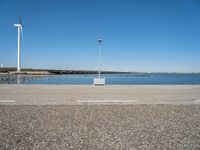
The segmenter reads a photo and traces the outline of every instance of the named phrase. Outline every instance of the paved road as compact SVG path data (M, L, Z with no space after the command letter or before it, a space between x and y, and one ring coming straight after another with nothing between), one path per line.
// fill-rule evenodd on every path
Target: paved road
M71 86L69 85L0 85L0 104L17 105L44 105L48 104L57 105L64 104L68 105L97 104L159 104L200 104L200 85L156 85L124 86L115 86L95 87L90 85L88 86L82 85L84 86L76 85Z

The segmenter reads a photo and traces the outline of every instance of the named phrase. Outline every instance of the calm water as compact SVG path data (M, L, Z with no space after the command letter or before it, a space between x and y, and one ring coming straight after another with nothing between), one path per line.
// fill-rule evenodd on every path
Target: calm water
M200 84L200 74L106 74L108 75L103 75L101 76L106 78L106 84L111 85L118 84L122 85L153 84ZM10 76L4 77L6 76L0 76L0 83L3 84L93 84L93 78L97 76L98 75L54 75L52 76Z

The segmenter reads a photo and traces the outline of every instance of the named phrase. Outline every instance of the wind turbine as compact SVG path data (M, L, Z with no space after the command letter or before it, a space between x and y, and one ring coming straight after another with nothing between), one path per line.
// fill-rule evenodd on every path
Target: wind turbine
M18 30L18 55L17 59L18 57L17 68L17 72L20 72L21 70L21 37L23 41L23 26L21 20L21 15L19 18L19 23L18 24L14 24L15 28L16 26Z

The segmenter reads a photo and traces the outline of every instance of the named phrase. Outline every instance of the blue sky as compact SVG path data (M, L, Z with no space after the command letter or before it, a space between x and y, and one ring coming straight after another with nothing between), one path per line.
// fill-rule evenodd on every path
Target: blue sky
M200 0L100 0L21 0L21 13L24 26L24 41L22 45L22 67L43 68L95 68L97 64L98 51L97 38L103 38L102 53L102 68L108 68L118 70L144 71L151 72L200 72ZM18 4L18 0L0 0L0 64L7 66L16 66L17 62L17 29L12 25L18 22L19 9Z

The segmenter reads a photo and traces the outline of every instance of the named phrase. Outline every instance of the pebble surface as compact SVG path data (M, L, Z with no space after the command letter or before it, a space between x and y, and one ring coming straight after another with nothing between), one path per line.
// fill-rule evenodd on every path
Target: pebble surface
M45 105L41 106L31 105L0 105L0 150L9 150L13 149L20 150L42 150L46 149L53 150L57 149L61 150L70 149L98 150L105 149L105 150L112 149L136 150L137 149L159 150L172 149L176 150L189 149L200 150L200 105L109 105L82 105L78 106L58 105Z

